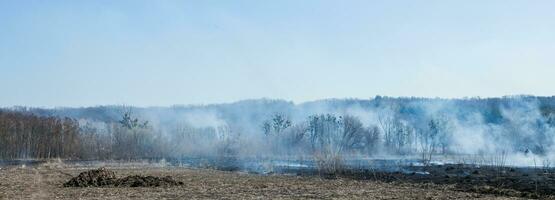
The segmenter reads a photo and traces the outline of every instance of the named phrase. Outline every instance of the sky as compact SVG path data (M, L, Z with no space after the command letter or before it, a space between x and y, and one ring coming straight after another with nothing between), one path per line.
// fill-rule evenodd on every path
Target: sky
M0 107L17 105L39 107L84 106L123 104L142 106L156 106L221 103L246 99L269 98L302 102L327 98L370 98L378 95L456 98L481 96L486 97L522 94L548 96L555 95L555 0L497 0L423 1L402 0L380 1L275 0L270 1L248 0L226 1L215 0L175 1L103 0L93 1L27 1L0 0Z

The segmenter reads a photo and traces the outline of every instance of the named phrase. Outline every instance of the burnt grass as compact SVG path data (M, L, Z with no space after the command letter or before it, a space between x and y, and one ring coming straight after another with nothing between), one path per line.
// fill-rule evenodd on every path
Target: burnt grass
M413 165L389 166L378 166L374 169L368 166L358 168L354 167L344 166L331 173L316 169L316 167L300 168L283 168L269 173L284 174L290 174L300 176L317 176L328 179L345 178L356 180L367 180L391 183L405 183L447 185L452 185L455 191L468 192L472 192L482 194L492 194L500 196L520 197L529 198L538 198L551 197L555 196L555 168L531 167L486 166L467 164L442 164L440 165L417 166ZM237 161L231 162L227 160L219 163L212 163L208 165L215 169L225 171L245 171L257 174L261 172L241 168Z
M332 179L337 178L347 178L359 180L370 180L386 182L413 183L430 183L444 185L455 185L454 190L459 191L507 196L533 198L541 198L555 195L555 172L553 169L533 168L495 167L485 166L479 166L460 164L447 164L443 165L421 166L409 166L403 167L399 170L391 171L364 169L343 169L333 173L319 173L316 171L296 171L297 175L318 175L323 177Z
M117 178L115 172L112 171L105 168L98 168L100 169L91 170L80 173L78 176L71 178L68 182L64 183L64 187L158 187L163 186L165 187L182 185L185 183L179 181L175 181L171 176L160 177L135 175L128 176L121 178Z

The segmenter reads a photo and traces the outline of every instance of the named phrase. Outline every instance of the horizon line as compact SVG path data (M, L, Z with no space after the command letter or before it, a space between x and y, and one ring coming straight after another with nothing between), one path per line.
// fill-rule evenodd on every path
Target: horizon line
M297 101L280 98L271 98L267 97L253 98L247 98L239 100L215 103L198 103L182 104L160 105L136 105L123 103L105 104L75 106L30 106L22 105L0 106L0 109L12 109L16 108L35 109L60 109L83 108L113 107L123 107L146 108L160 108L183 107L197 107L212 106L234 104L249 101L282 101L290 103L294 105L299 105L323 101L344 100L366 100L371 101L377 98L400 99L416 99L439 100L461 100L484 99L493 99L516 98L530 97L543 98L554 98L555 95L542 95L520 94L512 94L514 95L491 96L474 96L452 97L443 97L435 96L437 97L415 96L398 96L376 95L373 97L364 98L356 97L331 97L295 102Z

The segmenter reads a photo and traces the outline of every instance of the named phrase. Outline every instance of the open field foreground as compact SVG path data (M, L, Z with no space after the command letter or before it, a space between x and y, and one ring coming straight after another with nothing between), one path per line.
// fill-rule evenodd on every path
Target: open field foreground
M229 172L205 169L193 169L166 167L138 164L105 164L106 168L115 171L118 177L133 175L171 176L176 180L184 182L182 186L164 187L123 187L79 188L63 187L64 182L84 171L90 170L100 166L86 166L47 163L34 166L4 166L0 171L0 199L146 199L520 199L516 197L500 196L458 191L454 186L446 185L422 184L423 183L414 184L394 182L388 183L369 180L356 180L345 178L325 179L315 176L259 175L236 172Z

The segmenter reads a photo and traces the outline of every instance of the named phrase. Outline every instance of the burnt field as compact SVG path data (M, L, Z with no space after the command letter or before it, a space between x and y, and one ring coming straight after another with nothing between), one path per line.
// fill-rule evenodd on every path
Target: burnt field
M344 169L335 173L327 173L307 168L290 167L288 171L283 170L278 173L263 173L241 170L228 171L193 167L178 167L170 163L158 162L125 163L115 162L102 163L98 162L70 162L66 163L54 162L47 162L39 164L2 166L0 170L0 199L223 199L362 199L527 199L531 198L554 199L553 193L554 177L552 172L532 168L480 167L464 165L403 166L403 170L386 171L373 169ZM132 177L168 177L183 184L167 185L132 185L115 186L111 185L95 187L67 187L63 185L83 172L99 168L103 167L115 173L119 178Z
M365 181L373 181L390 183L435 184L433 185L451 186L453 191L460 191L511 197L538 198L551 198L555 196L555 171L552 167L540 166L536 167L479 165L473 164L435 164L423 165L415 160L398 160L372 159L368 160L349 160L341 163L333 169L324 168L330 166L321 166L316 162L308 160L292 160L284 161L280 160L262 161L236 160L225 162L211 162L207 160L196 160L196 165L189 160L189 166L208 167L226 171L240 171L257 174L281 174L308 177L319 177L325 179L347 179Z
M529 168L505 167L491 167L487 166L479 167L470 165L454 164L448 164L444 165L422 166L414 166L404 167L404 171L387 172L368 170L355 170L357 169L346 170L337 174L329 174L326 176L335 177L345 177L358 180L370 180L388 182L395 182L418 183L420 184L431 183L439 185L452 185L455 191L460 191L493 194L503 196L521 197L530 198L545 198L552 197L555 193L555 175L552 170Z
M537 166L533 167L500 165L454 164L430 164L424 165L416 159L348 159L336 164L332 170L329 165L324 166L316 161L310 160L285 160L215 159L190 159L169 162L176 166L184 166L200 168L211 168L226 171L237 171L255 174L268 175L279 174L293 176L313 176L328 179L347 178L345 179L398 183L430 184L452 186L454 190L458 191L493 194L503 196L534 198L545 198L555 196L555 169L547 166Z

